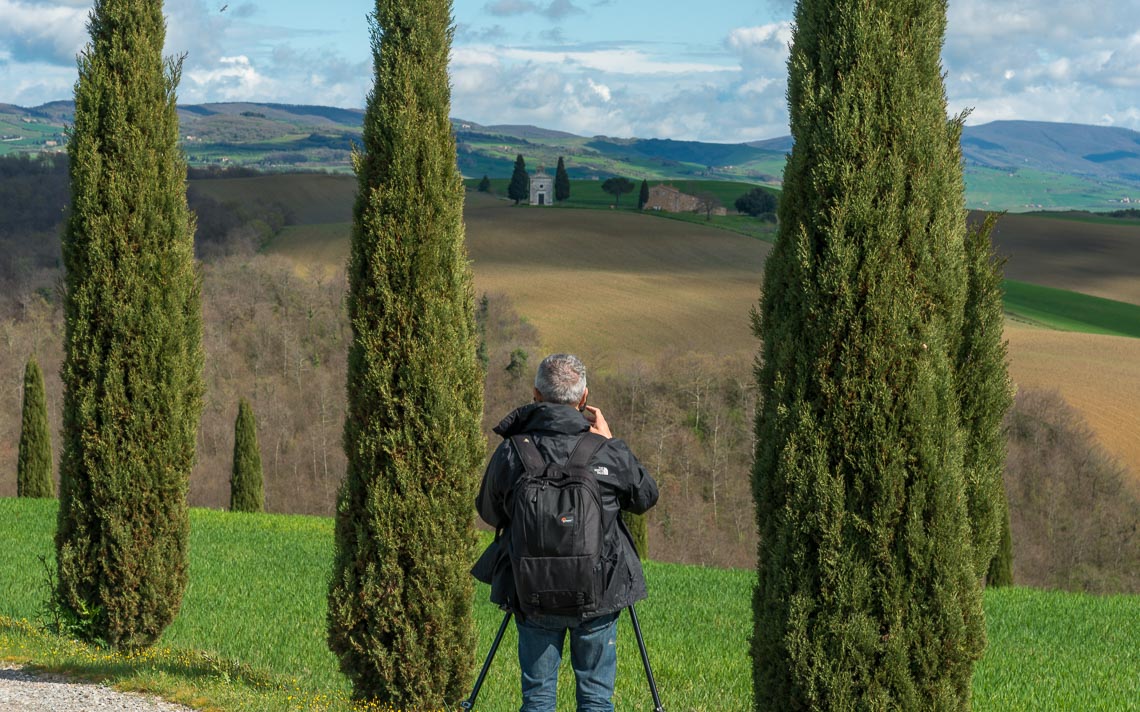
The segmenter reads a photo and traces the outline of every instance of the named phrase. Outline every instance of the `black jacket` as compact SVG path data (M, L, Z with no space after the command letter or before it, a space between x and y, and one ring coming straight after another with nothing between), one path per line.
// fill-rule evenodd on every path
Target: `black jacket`
M511 412L493 430L505 439L495 451L487 467L476 502L477 510L484 521L502 532L485 552L472 571L476 578L491 585L491 602L519 612L514 600L514 585L510 559L506 548L514 484L526 471L509 437L521 433L530 434L539 451L547 462L565 462L582 434L589 430L589 423L579 411L571 406L539 402L526 405ZM604 536L602 571L598 573L603 592L598 607L590 616L599 616L617 611L645 598L647 594L644 576L630 533L619 515L622 510L640 514L652 507L658 499L658 486L621 439L610 439L602 445L590 463L595 470L602 500Z

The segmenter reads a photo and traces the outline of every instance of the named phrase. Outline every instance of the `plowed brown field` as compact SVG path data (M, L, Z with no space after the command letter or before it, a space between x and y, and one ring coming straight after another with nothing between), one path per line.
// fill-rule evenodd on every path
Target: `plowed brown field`
M468 194L465 214L468 246L477 292L507 293L519 313L536 326L548 351L569 350L585 355L598 367L617 367L630 360L654 361L663 352L754 355L759 345L750 332L749 313L758 300L763 263L772 246L754 239L698 225L625 212L519 208L480 194ZM1140 339L1048 331L1008 323L1012 376L1021 387L1054 388L1086 417L1103 444L1140 477ZM1009 215L997 240L1010 257L1006 276L1140 304L1140 235L1135 227L1088 225L1066 221ZM325 233L286 235L273 250L293 257L299 265L343 268L348 249L348 224L327 228Z
M1009 258L1005 268L1007 278L1140 305L1140 230L1134 221L1109 224L1031 215L1007 214L1000 218L994 230L993 237L997 250Z
M466 211L468 245L478 291L508 293L520 314L536 325L547 349L577 351L605 361L634 359L654 360L663 351L730 353L757 348L750 329L749 310L759 297L763 264L771 245L732 233L646 215L601 211L522 209L505 211L501 203L473 200Z

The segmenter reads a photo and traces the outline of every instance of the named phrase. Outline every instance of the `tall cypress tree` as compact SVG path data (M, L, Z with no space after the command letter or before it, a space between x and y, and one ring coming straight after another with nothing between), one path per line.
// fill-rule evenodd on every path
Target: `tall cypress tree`
M944 0L799 0L789 64L788 95L794 147L785 169L778 240L766 264L764 292L753 326L764 342L758 365L757 449L752 480L760 540L752 643L755 707L764 710L876 708L943 710L969 709L972 669L984 646L984 622L966 502L963 441L955 376L966 295L964 199L957 120L948 122L939 60L947 12Z
M557 165L554 188L555 194L555 199L560 202L569 199L571 191L570 180L567 172L565 168L563 157L559 156Z
M83 636L129 650L151 644L178 613L186 584L187 504L188 477L193 463L202 396L200 281L193 255L193 218L186 205L186 163L179 150L175 93L181 62L162 58L165 29L161 3L150 0L96 0L88 25L91 41L79 56L79 77L75 89L75 119L68 146L73 205L61 240L66 271L63 442L60 470L60 505L56 537L59 603L83 623Z
M235 432L231 484L230 510L238 512L262 512L264 507L263 478L262 466L256 431L256 424L251 406L246 399L242 398L239 404L239 410L235 423Z
M972 533L974 574L979 578L985 577L995 584L1003 584L1006 571L1012 577L1012 552L1008 526L1008 504L1003 482L1006 448L1006 440L1002 422L1012 403L1013 388L1008 373L1006 344L1003 340L1004 307L1002 287L1004 260L995 257L990 234L998 216L991 214L984 223L969 230L966 237L967 292L957 366L958 389L964 433L964 466L967 501ZM994 571L996 578L986 577L994 559L1009 558Z
M19 443L17 469L17 497L49 498L54 496L54 483L52 477L52 454L43 375L34 357L28 360L25 368L21 433Z
M522 155L518 153L510 182L508 186L508 198L514 201L516 205L522 200L529 199L530 184L529 181L529 175L526 170L524 159Z
M649 199L649 189L647 179L643 179L639 191L638 206L638 210L642 210Z
M358 697L405 709L437 709L462 698L474 664L473 588L468 571L475 546L473 500L485 444L481 432L482 372L478 363L473 294L462 225L463 190L449 118L448 58L453 32L450 0L378 0L373 18L374 87L367 102L362 151L356 158L358 185L349 269L348 305L353 334L348 363L348 409L343 436L348 469L338 497L335 562L328 600L328 642Z

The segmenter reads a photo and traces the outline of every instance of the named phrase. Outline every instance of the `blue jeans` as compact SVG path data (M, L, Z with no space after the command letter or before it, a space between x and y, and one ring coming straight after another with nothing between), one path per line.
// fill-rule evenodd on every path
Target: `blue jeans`
M545 619L537 617L517 617L519 662L521 670L522 704L520 712L554 712L556 705L556 685L566 633L570 634L571 662L575 673L577 710L581 712L613 712L612 698L616 676L616 621L619 614L615 613L568 625L565 619Z

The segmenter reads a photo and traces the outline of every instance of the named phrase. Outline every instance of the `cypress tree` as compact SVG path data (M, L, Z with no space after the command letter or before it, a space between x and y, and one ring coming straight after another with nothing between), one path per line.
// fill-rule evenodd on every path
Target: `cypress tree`
M986 576L986 585L992 587L1012 586L1014 582L1013 575L1013 564L1012 543L1010 529L1010 517L1008 507L1008 497L1004 496L1002 501L1005 505L1001 524L1000 537L996 553L990 563Z
M58 603L80 623L84 638L131 650L153 643L178 612L186 585L187 503L188 478L194 459L202 393L200 281L193 255L193 218L186 205L186 163L179 150L175 92L180 75L180 61L162 59L165 30L161 3L150 0L96 0L88 24L91 40L79 57L79 76L75 89L75 117L68 147L73 202L62 240L65 269L65 357L61 372L64 388L60 505L55 539L58 567Z
M246 399L242 398L239 404L239 410L235 423L235 432L231 486L230 510L238 512L263 512L264 503L262 466L256 431L256 425L251 406Z
M560 202L569 199L571 191L570 180L564 165L563 156L559 156L557 165L554 188L555 194L555 199Z
M647 520L646 515L642 514L634 514L630 512L623 511L621 515L624 522L632 535L635 549L639 558L643 560L648 559Z
M756 371L760 394L753 485L759 538L752 649L755 709L969 709L972 668L985 646L981 589L975 576L963 462L963 438L955 376L965 306L964 195L958 140L962 121L948 121L939 59L946 20L945 0L800 0L796 6L787 91L794 147L785 168L778 239L765 267L764 294L752 321L763 344Z
M529 183L529 175L526 170L523 155L518 153L510 182L508 186L508 198L514 201L516 206L521 200L529 199L530 184Z
M21 433L19 443L17 469L17 497L49 498L54 496L54 483L52 477L52 453L46 405L45 389L42 372L34 357L28 360L25 367Z
M971 526L974 573L979 579L986 576L996 556L1012 556L1012 549L1000 550L1002 544L1009 545L1007 501L1003 480L1007 440L1001 423L1012 404L1013 389L1008 373L1006 344L1003 340L1004 305L1002 287L1004 260L995 257L990 234L998 216L991 214L981 225L971 228L965 237L967 289L957 367L958 389L964 433L964 467L967 505ZM1011 562L1003 567L1011 570Z
M646 179L643 179L640 189L638 203L638 209L642 210L649 199L649 188Z
M354 696L403 709L439 709L465 695L474 663L473 586L468 571L475 555L474 499L484 446L481 430L482 372L478 362L473 293L462 224L463 189L449 117L448 59L453 32L450 0L378 0L372 20L375 85L367 101L362 151L355 159L358 184L349 268L348 306L353 335L348 359L348 404L343 440L347 457L346 477L339 492L335 531L335 558L328 600L328 643L354 687Z

